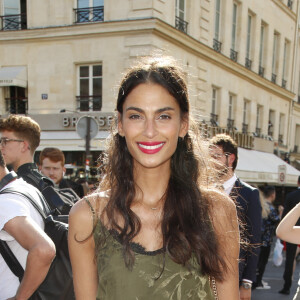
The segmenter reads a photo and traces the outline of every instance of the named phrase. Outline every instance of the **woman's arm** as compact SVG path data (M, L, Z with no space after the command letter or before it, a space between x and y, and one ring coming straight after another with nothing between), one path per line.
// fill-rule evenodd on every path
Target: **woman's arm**
M281 239L288 242L296 244L300 244L300 226L295 226L295 225L298 220L300 216L300 203L299 203L282 219L278 226L276 230L276 235Z
M71 210L69 217L69 233L68 237L69 249L73 273L74 286L76 298L78 300L94 300L96 299L98 283L97 266L95 259L95 245L92 232L93 230L93 216L90 208L85 200L81 200L75 204Z
M238 268L239 250L239 235L238 222L235 203L232 200L222 195L220 200L220 195L218 195L213 208L214 212L213 219L214 226L219 240L220 248L220 254L224 258L227 265L227 272L224 271L224 282L216 281L219 300L225 300L229 299L234 300L239 300L239 272Z

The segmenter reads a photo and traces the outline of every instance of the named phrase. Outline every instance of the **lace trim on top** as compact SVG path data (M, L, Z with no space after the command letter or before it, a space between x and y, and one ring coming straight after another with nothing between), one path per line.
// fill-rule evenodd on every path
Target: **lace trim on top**
M134 242L130 242L129 244L131 249L135 252L143 255L156 256L154 255L160 254L164 252L164 249L162 248L152 251L147 251L144 246L143 246L139 243ZM100 218L98 221L101 225L106 230L110 233L115 240L122 245L122 240L121 242L120 234L114 229L107 229L101 221ZM94 225L97 221L96 220L96 214L94 209L89 200L85 197L84 199L89 206L92 212L93 216L93 221Z

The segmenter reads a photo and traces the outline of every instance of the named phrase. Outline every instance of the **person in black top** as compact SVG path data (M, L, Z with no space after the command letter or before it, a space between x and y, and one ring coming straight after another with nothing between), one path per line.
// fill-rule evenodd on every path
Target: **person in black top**
M40 154L39 159L39 169L42 174L50 178L54 183L56 187L61 188L69 188L73 189L76 194L81 198L84 196L84 190L82 185L72 181L68 179L64 179L63 177L66 170L64 166L65 164L65 157L63 153L60 149L56 148L48 147L49 148L44 148Z

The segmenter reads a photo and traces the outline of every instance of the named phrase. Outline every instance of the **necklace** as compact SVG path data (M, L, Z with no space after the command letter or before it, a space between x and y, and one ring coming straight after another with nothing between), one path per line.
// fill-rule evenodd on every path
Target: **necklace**
M141 204L145 207L149 209L149 208L154 211L158 209L160 205L158 204L160 204L166 193L166 191L165 191L158 201L158 203L157 201L158 206L154 207L152 207L148 205L147 205L142 201L141 200Z

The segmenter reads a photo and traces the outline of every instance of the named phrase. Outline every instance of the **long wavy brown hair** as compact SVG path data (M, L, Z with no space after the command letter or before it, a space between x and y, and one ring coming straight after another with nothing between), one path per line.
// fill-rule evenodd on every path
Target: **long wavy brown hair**
M184 138L179 138L177 148L171 159L171 174L166 192L161 225L165 255L169 255L173 261L186 266L192 255L195 255L202 273L212 276L219 280L224 280L224 272L227 268L224 258L220 252L220 246L211 219L211 200L202 192L200 187L206 179L208 185L208 173L205 167L205 159L195 151L195 142L190 129ZM132 268L134 261L134 255L129 245L141 230L141 222L139 218L131 209L131 205L135 197L137 187L134 180L133 171L133 159L128 150L125 139L117 133L116 123L112 132L108 149L101 159L103 176L100 181L99 190L104 191L109 191L109 200L103 212L109 223L109 227L118 231L123 247L125 264L128 268ZM161 85L175 98L180 107L182 118L190 113L187 85L184 78L184 74L172 59L164 57L151 57L145 59L136 66L130 69L123 79L119 89L117 101L117 110L122 116L123 110L123 104L131 91L141 83L153 83ZM102 243L101 239L97 246L98 251ZM121 216L123 221L121 226L119 221Z

